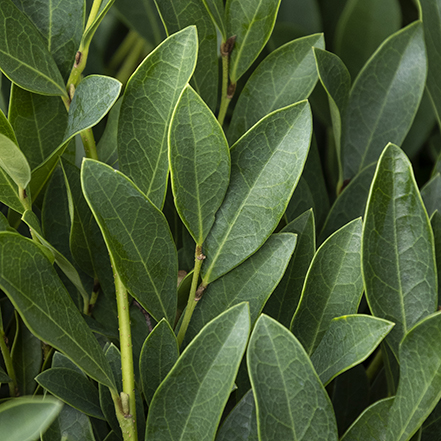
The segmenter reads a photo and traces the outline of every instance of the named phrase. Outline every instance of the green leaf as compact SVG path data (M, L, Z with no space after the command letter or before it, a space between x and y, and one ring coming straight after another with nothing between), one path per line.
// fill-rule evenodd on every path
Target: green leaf
M51 155L62 143L67 124L68 115L62 100L58 97L50 97L31 93L13 84L11 91L9 112L8 116L12 126L14 128L20 148L25 155L32 170L46 161Z
M215 220L215 214L219 208L225 196L229 182L230 168L230 156L229 147L222 128L208 107L189 85L184 90L176 106L170 126L169 137L169 157L171 176L171 180L176 208L183 222L197 244L202 245Z
M40 433L45 431L50 425L61 411L63 404L59 401L50 397L21 397L12 399L0 405L0 429L2 434L7 434L9 441L35 441L39 439Z
M69 108L68 122L64 137L63 143L67 142L75 135L97 124L108 112L118 98L122 85L119 81L110 77L95 75L90 75L82 80L75 92L74 96Z
M85 196L102 232L116 269L123 283L133 297L158 321L164 316L170 323L174 323L177 298L177 254L169 228L164 216L128 178L104 164L91 160L84 160L82 170L82 185Z
M441 402L438 402L435 408L429 416L424 422L422 428L423 430L421 440L424 441L438 441L440 431L441 423Z
M319 344L329 327L333 318L348 314L356 314L361 297L363 289L361 271L361 236L362 224L361 219L356 219L343 227L325 241L317 251L312 261L306 277L300 302L291 323L291 330L302 344L308 354L312 354Z
M225 198L216 216L216 220L204 244L204 253L207 257L202 267L203 281L207 285L235 267L256 251L265 241L278 224L299 179L307 156L311 137L311 114L309 104L304 101L271 113L263 119L242 137L231 149L231 159L232 167L229 187Z
M60 352L56 351L55 352L52 358L52 362L51 367L54 368L67 368L76 372L79 373L85 377L85 376L84 372L67 357Z
M262 50L270 37L276 20L277 14L280 4L280 0L260 0L257 4L251 1L237 0L227 0L226 6L227 36L236 36L235 45L230 57L229 75L232 83L236 83L239 79L248 69Z
M179 357L179 349L176 336L167 321L162 319L155 327L146 339L142 348L139 364L139 368L141 377L142 389L148 405L150 405L154 394L158 387L175 364Z
M216 441L258 441L258 434L255 402L252 389L250 389L229 414L222 425L216 437Z
M31 171L26 158L17 145L8 137L0 133L0 166L13 180L17 185L23 188L26 188L31 179Z
M18 189L16 183L10 178L8 174L4 172L0 166L0 202L4 203L4 204L17 212L22 213L25 209L18 195Z
M289 2L282 1L279 11L277 22L289 23L295 27L298 31L305 35L311 34L322 30L322 26L320 14L320 8L317 0L310 0L306 2L303 0L292 0Z
M441 296L441 214L436 210L431 217L431 225L434 237L434 241L436 258L437 273L438 283L438 305L440 304Z
M0 5L0 63L2 71L12 82L29 91L46 95L67 96L63 79L54 60L49 52L41 35L27 16L20 11L11 0L1 0Z
M187 439L212 440L214 436L225 405L230 394L238 368L246 347L250 329L249 309L246 303L242 303L228 310L206 325L203 329L184 351L166 378L161 384L154 395L148 414L146 436L149 441L161 441Z
M118 158L117 145L118 123L122 101L122 97L120 97L113 106L108 115L105 129L97 145L97 151L99 160L113 167L117 166Z
M386 441L406 441L416 432L441 398L441 313L435 313L425 318L408 332L401 343L399 349L400 371L400 380L396 396L389 413L388 427Z
M167 143L167 132L173 111L181 93L193 73L195 67L197 50L197 36L195 27L189 27L168 38L153 51L149 55L130 78L126 86L120 111L118 131L118 151L120 170L133 180L136 184L158 208L162 208L165 198L168 172Z
M316 34L292 41L274 51L264 59L254 71L239 96L228 131L228 138L231 144L235 142L260 119L273 111L308 98L317 81L317 73L312 48L314 46L324 48L324 39L323 34Z
M297 242L292 256L284 275L265 305L264 312L275 319L284 326L289 327L293 315L298 305L307 271L315 252L315 228L313 212L309 210L291 222L280 231L283 233L292 233L297 234Z
M215 111L217 102L219 69L217 39L217 32L206 9L200 0L189 0L174 2L171 8L169 0L155 0L156 5L167 33L169 35L184 29L188 26L193 25L197 28L198 43L199 49L197 63L196 67L192 66L189 76L194 72L191 84L207 104L213 112ZM192 57L187 55L186 64L192 63ZM171 60L178 60L180 56L176 56ZM163 88L163 82L160 87Z
M222 37L222 41L224 42L227 40L226 21L224 4L223 0L202 0L213 22L216 26L220 33Z
M290 222L298 217L303 213L309 210L314 211L315 206L313 196L310 187L302 175L299 181L285 211L285 215L287 222Z
M333 319L320 343L312 355L311 360L320 379L325 386L335 377L363 361L372 353L387 334L392 328L394 324L385 320L365 315L348 315Z
M257 322L251 336L247 353L247 363L256 403L260 441L280 440L289 441L304 441L308 440L321 441L337 441L337 427L334 414L330 400L313 367L305 351L299 342L286 328L267 316L262 315Z
M337 24L334 47L336 54L342 58L353 78L356 76L368 59L382 42L393 33L400 29L402 20L401 13L400 4L398 0L376 0L368 2L361 0L348 0Z
M396 325L386 338L396 358L398 355L398 345L408 330L424 317L435 311L437 304L437 281L433 234L413 174L411 164L403 152L395 145L389 144L384 150L380 158L370 191L363 230L363 272L366 296L373 315L393 321Z
M421 196L425 205L427 213L429 217L437 210L441 213L441 174L437 173L429 182L427 182L421 190Z
M289 262L295 247L297 239L294 234L286 233L272 235L262 247L253 255L236 268L208 286L193 313L191 321L186 334L186 342L196 335L204 325L224 311L233 306L245 301L249 303L250 313L252 324L257 319L265 303L281 279Z
M342 139L342 157L343 179L350 179L365 167L378 159L385 145L389 142L400 144L404 139L416 114L424 89L427 67L423 30L421 22L416 22L390 36L379 48L364 67L356 79L352 88L343 124Z
M16 144L18 145L18 144L14 130L10 123L3 112L3 111L0 110L0 134L3 134Z
M0 231L8 231L15 232L15 231L10 225L6 217L0 212Z
M0 383L7 383L12 382L12 380L2 368L0 366Z
M79 373L67 368L49 368L36 377L36 381L53 395L80 411L95 418L104 419L100 406L99 401L98 391L89 380Z
M93 21L84 33L82 38L81 45L84 48L88 48L94 35L100 24L115 1L116 0L103 0L100 5L97 15Z
M2 232L0 238L1 259L0 264L0 285L19 312L30 331L39 338L64 353L91 377L114 390L114 379L103 353L97 341L85 323L60 280L50 262L37 245L32 241L14 233ZM26 276L22 277L25 270Z

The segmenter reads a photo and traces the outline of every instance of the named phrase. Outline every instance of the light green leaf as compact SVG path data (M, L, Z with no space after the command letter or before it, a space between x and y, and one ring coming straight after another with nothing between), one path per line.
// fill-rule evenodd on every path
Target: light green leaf
M22 317L29 330L39 338L64 353L90 376L100 383L114 389L114 380L107 362L97 341L87 326L58 277L50 262L37 245L32 241L14 233L2 232L0 236L0 285ZM23 271L26 271L26 277L23 277Z
M297 238L294 234L286 233L272 235L258 251L240 265L208 286L193 313L190 324L187 330L185 342L190 341L204 325L224 311L233 306L245 301L249 303L250 313L252 324L257 319L265 303L281 279L293 253Z
M58 400L48 397L21 397L12 399L0 405L0 429L2 434L8 434L8 441L35 441L39 439L40 433L45 431L50 425L61 411L63 404Z
M142 388L148 405L150 405L154 394L161 383L175 364L179 357L179 349L176 336L167 321L162 319L148 336L143 345L139 362L139 366Z
M102 232L116 269L123 283L133 297L158 321L164 316L170 323L174 323L176 311L177 293L177 254L169 228L164 216L136 186L121 173L104 164L91 160L84 160L82 170L82 186L85 196Z
M258 434L255 402L252 389L250 389L229 414L222 425L217 434L216 441L258 441Z
M235 45L230 57L229 75L232 83L236 83L239 79L248 69L262 50L270 37L276 20L277 14L280 4L280 0L260 0L258 3L250 1L238 0L227 0L226 6L227 36L236 36Z
M212 282L235 267L256 251L265 241L278 224L299 179L307 156L311 137L311 114L309 104L304 101L271 113L263 119L242 137L231 149L231 159L232 167L229 187L225 198L216 216L215 222L204 244L204 253L207 257L202 268L202 277L205 284Z
M229 147L222 128L208 107L189 85L184 90L176 106L170 126L169 137L169 159L171 175L171 180L176 208L183 222L197 244L202 245L215 220L215 215L223 200L229 183L230 169L230 156Z
M343 179L350 179L365 167L378 159L384 146L389 142L400 144L404 139L411 125L419 106L420 101L423 94L427 68L427 64L422 24L415 22L389 37L379 48L364 67L353 84L343 124L342 137L342 155Z
M312 210L309 210L291 222L280 231L283 233L292 233L297 234L297 240L295 249L284 275L265 305L264 309L264 313L269 315L275 319L284 326L289 327L291 320L299 302L306 274L312 259L315 253L315 231L314 216Z
M216 26L220 33L222 37L224 43L227 39L226 23L224 3L223 0L202 0L213 22Z
M0 5L0 63L2 71L12 82L29 91L46 95L67 96L63 79L54 60L50 54L42 37L28 17L17 8L11 0L1 0Z
M194 71L191 83L197 92L209 106L212 111L215 111L217 102L218 92L218 83L219 69L217 39L217 32L206 9L200 0L189 0L174 2L171 8L169 0L155 0L156 5L167 33L167 35L175 33L189 26L195 26L197 30L198 43L199 49L197 63L196 67L192 66L189 78ZM192 62L192 55L187 55L186 65ZM174 59L177 60L180 58L175 56ZM161 86L163 89L163 82Z
M228 310L206 325L203 329L184 351L175 365L155 393L148 413L146 437L149 441L162 441L187 439L212 440L214 436L225 405L230 394L248 339L250 328L249 310L247 304L243 303Z
M291 323L291 330L302 344L308 354L312 354L319 344L329 327L333 318L343 315L356 313L362 295L363 285L361 274L361 236L362 224L361 219L356 219L343 227L326 240L317 251L312 261L306 277L300 302Z
M435 211L432 216L430 220L433 233L434 237L434 241L436 258L437 273L438 283L438 305L440 305L441 295L441 215L439 211Z
M100 24L115 1L116 0L103 0L100 5L97 15L93 21L84 33L82 38L81 45L84 48L88 48L93 37Z
M68 368L55 368L53 367L36 376L36 381L53 395L80 411L95 418L104 419L99 402L98 389L83 375L75 371Z
M26 158L17 145L8 137L0 133L0 166L13 180L17 185L23 188L26 188L31 179L31 171Z
M437 173L429 182L427 182L421 190L421 196L423 200L427 213L429 217L437 210L441 213L441 174Z
M435 311L437 304L437 281L433 234L430 227L428 217L422 202L409 160L397 146L389 144L381 155L371 187L365 217L363 232L363 272L366 296L373 315L393 321L396 325L386 338L395 356L398 357L398 345L408 330L424 317Z
M401 343L399 349L400 371L400 378L397 393L389 414L388 427L386 441L407 441L419 428L441 398L441 313L435 313L425 318L408 332Z
M126 86L120 111L118 130L118 151L120 170L133 180L136 184L159 209L163 207L166 191L168 171L167 144L167 132L173 111L181 93L194 71L198 46L196 28L189 27L168 38L153 51L149 55L130 78Z
M326 386L333 378L363 361L374 351L381 341L392 328L394 324L385 320L365 315L348 315L333 319L320 343L311 356L311 360L322 383Z
M18 145L18 144L14 130L10 123L3 112L3 111L0 110L0 134L3 134L16 144Z
M75 135L97 124L108 112L118 98L122 85L119 81L110 77L95 75L90 75L82 80L75 92L74 96L69 108L68 121L66 131L64 135L63 143L67 142Z
M317 81L317 73L312 48L314 46L324 48L324 38L322 33L301 38L288 43L274 51L261 62L249 79L239 96L228 131L228 138L231 144L235 142L248 130L262 118L273 111L308 98Z
M259 441L266 441L280 440L289 441L305 441L309 440L320 441L334 441L338 439L336 421L330 400L313 367L305 351L295 337L283 326L267 316L262 315L257 322L251 336L247 353L247 363L256 403L259 432Z

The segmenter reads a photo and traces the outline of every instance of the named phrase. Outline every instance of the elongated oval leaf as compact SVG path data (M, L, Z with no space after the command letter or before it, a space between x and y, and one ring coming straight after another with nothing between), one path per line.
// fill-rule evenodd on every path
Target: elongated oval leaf
M437 173L429 182L427 182L421 190L421 195L429 217L437 210L441 213L441 174Z
M183 222L197 244L202 245L214 222L216 212L219 208L223 200L228 187L230 171L230 158L229 147L222 128L208 107L189 85L184 90L176 106L170 126L169 137L169 158L171 174L171 180L176 208Z
M259 441L270 441L274 440L295 441L309 440L320 441L333 441L338 439L336 422L331 402L312 365L305 351L299 342L286 328L267 316L262 315L257 322L251 336L247 354L247 364L256 402L258 427L259 427Z
M272 113L263 119L242 137L231 149L231 157L232 167L229 187L221 207L217 213L215 222L205 242L204 253L207 257L202 268L203 282L208 284L234 268L257 250L265 241L277 225L284 212L299 179L307 156L311 137L311 114L308 102L301 102Z
M39 439L40 433L45 431L50 425L61 411L63 404L58 400L48 397L20 397L8 401L0 406L0 429L2 434L7 434L9 441L35 441Z
M230 57L230 62L229 75L232 83L236 83L239 78L245 73L262 50L271 35L276 19L277 14L280 4L280 0L260 0L258 3L250 1L238 0L227 0L226 6L227 28L227 36L236 36L235 45Z
M394 34L385 41L375 53L359 74L352 88L343 125L342 136L342 155L343 179L350 179L366 166L378 159L385 145L389 142L400 144L404 139L410 127L418 108L424 89L427 67L423 31L421 22L416 22Z
M398 356L398 345L409 329L424 317L436 310L437 304L437 279L433 236L428 219L412 170L411 164L403 152L396 145L390 144L383 150L371 187L365 217L363 232L363 273L366 295L371 310L374 315L394 322L396 326L386 338L396 357Z
M356 219L343 227L324 242L315 255L312 261L306 277L300 302L291 323L291 330L302 344L308 354L312 354L319 344L330 325L333 318L343 315L356 313L362 295L363 287L361 272L361 238L362 224L361 219Z
M324 39L323 34L316 34L292 41L274 51L262 61L253 73L241 92L233 114L232 120L228 130L228 138L231 144L235 142L249 129L262 118L273 111L308 98L317 81L317 73L312 46L324 48Z
M16 184L8 174L0 167L0 201L6 205L21 214L25 209L18 195L18 189Z
M29 91L46 95L67 96L62 77L40 34L26 15L17 8L11 0L1 0L0 5L0 63L2 71L12 82Z
M164 203L168 173L167 144L167 132L173 111L181 93L193 73L195 67L197 50L197 36L195 27L188 27L182 31L170 36L147 57L131 77L126 86L120 111L118 131L118 151L120 170L132 179L157 207L161 209Z
M43 372L36 377L36 381L53 395L75 408L86 414L99 419L104 419L99 402L98 389L83 375L73 370L66 368L51 368Z
M14 130L10 123L3 112L3 111L0 110L0 134L3 134L16 144L18 145L18 144Z
M84 160L81 177L83 192L100 228L121 280L132 296L158 321L164 316L170 323L174 323L177 298L177 252L165 217L127 177L106 165L93 160Z
M14 181L17 185L23 188L26 188L31 179L31 172L29 164L26 159L26 158L17 145L8 137L0 133L0 166Z
M227 37L226 28L226 23L225 10L223 0L202 0L213 22L217 27L222 36L223 41L226 41Z
M64 353L90 376L99 382L115 390L113 377L110 368L96 339L90 331L60 280L50 262L36 243L15 233L3 232L0 235L0 285L22 317L26 325L33 334Z
M149 441L162 441L187 439L212 440L214 436L221 416L234 382L235 377L246 346L250 329L250 323L248 306L243 303L230 309L206 325L200 333L185 350L171 371L155 393L149 410L147 422L146 437Z
M341 373L362 362L374 351L381 341L392 328L394 324L385 320L365 315L348 315L333 319L323 338L311 357L312 362L320 379L325 386L335 377Z

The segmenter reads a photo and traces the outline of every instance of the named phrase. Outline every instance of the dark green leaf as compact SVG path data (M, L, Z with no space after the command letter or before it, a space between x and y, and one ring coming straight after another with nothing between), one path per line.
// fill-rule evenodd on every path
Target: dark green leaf
M213 22L217 27L222 37L223 42L227 41L226 23L224 3L223 0L202 0Z
M165 378L178 359L179 355L179 350L176 336L167 321L162 319L156 326L146 339L143 346L139 362L139 367L143 392L149 406L154 394L158 387Z
M314 46L324 48L324 38L322 34L316 34L293 41L272 52L256 69L247 82L238 99L228 131L228 138L231 144L235 142L258 121L271 112L286 106L305 99L310 95L317 81L317 73L312 48Z
M117 271L123 283L133 297L158 321L164 316L170 323L174 323L177 298L177 254L167 222L163 215L128 178L104 164L91 160L84 160L82 170L82 183L83 191L101 230Z
M257 322L251 337L247 353L247 363L255 397L260 441L267 441L273 440L296 441L311 440L318 441L337 441L337 428L334 414L330 400L313 367L306 353L299 342L286 328L267 316L262 315Z
M158 208L162 208L165 198L168 172L167 143L167 132L173 111L181 93L193 73L196 61L197 47L197 36L195 27L189 27L167 39L152 52L137 69L128 82L124 94L120 112L118 131L118 150L119 162L121 171L131 178Z
M288 204L285 214L287 222L290 222L298 217L303 213L309 210L314 211L314 201L311 189L305 179L301 177L291 198Z
M169 156L172 186L176 208L183 222L197 244L202 245L215 220L215 215L223 200L229 183L230 167L230 156L229 147L222 128L208 107L189 85L182 93L174 111L169 132Z
M312 354L319 344L329 327L333 318L348 314L356 314L363 290L363 283L361 273L361 236L362 224L361 219L357 219L343 227L325 241L314 256L307 274L299 304L291 323L291 330L302 344L308 354Z
M188 439L209 440L213 439L226 402L231 391L238 368L246 347L250 328L249 312L247 304L243 303L228 310L206 325L196 338L190 343L168 375L158 388L154 396L148 413L146 437L150 441L163 441Z
M12 178L16 185L21 187L26 188L31 179L31 172L29 164L26 159L26 158L17 145L8 137L0 133L0 167Z
M97 145L97 151L99 160L113 167L115 167L118 161L117 143L118 123L122 101L122 98L119 98L110 111L107 118L106 127Z
M231 148L232 167L229 187L222 205L217 213L215 222L205 242L204 253L207 257L202 268L204 284L208 284L234 268L257 250L265 241L278 224L299 179L308 153L311 134L311 115L309 104L304 101L271 113L258 123Z
M1 367L0 370L0 383L5 383L12 382L12 380Z
M394 322L396 325L386 338L396 358L398 354L398 345L409 329L425 316L435 311L437 304L437 281L433 234L413 174L410 162L401 150L396 146L389 144L381 155L371 188L366 210L363 234L363 274L367 299L371 310L374 315Z
M17 212L22 213L25 209L18 195L18 190L17 186L14 181L10 178L8 174L4 172L0 166L0 201L9 207Z
M56 350L52 358L52 365L51 363L52 368L67 368L71 370L73 370L79 373L85 377L85 376L84 372L67 357L61 353L57 351Z
M439 211L435 211L431 218L431 226L433 231L434 237L435 250L438 282L438 305L440 304L441 296L441 237L441 215Z
M311 34L322 30L322 26L320 14L320 9L317 0L309 0L306 2L303 0L292 0L288 2L284 1L281 3L277 20L283 23L290 23L304 35Z
M429 416L424 422L423 427L422 425L423 430L421 440L424 441L438 441L439 436L441 429L441 402L439 402L435 408Z
M427 182L421 190L421 196L423 200L427 213L429 217L437 210L441 213L441 174L437 173L429 182Z
M10 225L6 217L1 213L0 214L0 231L8 231L15 232L15 231Z
M3 134L16 144L18 145L18 144L14 130L10 123L3 112L4 111L0 111L0 134Z

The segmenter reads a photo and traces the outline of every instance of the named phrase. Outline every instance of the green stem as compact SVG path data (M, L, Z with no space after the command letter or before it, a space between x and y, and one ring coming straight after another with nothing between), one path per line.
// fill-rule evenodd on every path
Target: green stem
M382 351L379 349L376 354L374 358L371 362L366 370L367 377L370 382L374 381L373 380L376 376L383 365Z
M228 82L229 60L229 56L222 55L222 90L220 107L218 117L219 124L222 126L231 100L228 96Z
M96 148L96 144L93 133L92 128L88 128L88 129L83 130L80 134L85 152L87 158L98 160L98 156Z
M118 79L121 83L125 84L132 74L138 65L140 59L143 53L146 44L145 40L140 37L136 41L127 56L124 62L119 70L116 75L116 79Z
M32 208L32 204L30 198L28 197L25 189L19 186L19 197L22 204L26 211L27 210L31 210Z
M8 376L13 380L9 384L10 396L12 397L16 396L17 385L17 381L13 365L11 356L5 340L6 336L2 326L0 329L0 349L2 353L6 369Z
M91 8L87 22L85 27L85 31L83 32L86 32L93 23L95 20L98 14L99 10L101 6L102 0L94 0L94 1Z
M195 307L206 286L202 285L197 290L198 284L199 275L201 268L202 264L205 257L202 253L201 245L196 245L195 258L195 264L193 274L192 282L189 295L187 306L185 312L178 334L177 339L179 347L183 341Z
M123 390L120 397L114 396L113 398L116 405L116 412L121 428L123 434L124 440L137 441L136 416L135 384L134 377L133 359L128 296L127 291L115 269L114 263L112 260L112 266L114 270L115 285L117 302L120 341L122 378Z

